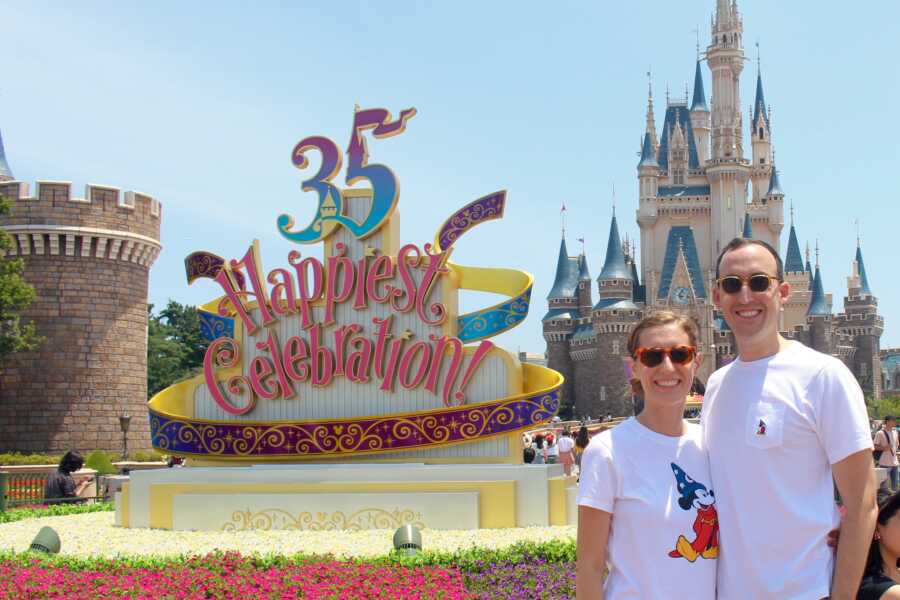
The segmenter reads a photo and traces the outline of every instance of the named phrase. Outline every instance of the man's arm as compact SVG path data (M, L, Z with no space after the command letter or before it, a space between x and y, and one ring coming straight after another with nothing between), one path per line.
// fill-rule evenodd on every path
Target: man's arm
M872 466L871 451L867 449L855 453L832 465L832 473L846 511L841 530L831 594L832 600L851 600L856 598L873 534L877 515L875 474Z
M603 600L603 578L606 567L606 557L611 519L611 513L586 506L580 504L578 520L577 545L576 600Z

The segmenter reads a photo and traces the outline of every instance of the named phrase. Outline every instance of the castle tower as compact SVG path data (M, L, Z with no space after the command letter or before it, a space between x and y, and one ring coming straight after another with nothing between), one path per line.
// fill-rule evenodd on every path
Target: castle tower
M771 152L771 134L769 116L766 108L761 77L761 73L758 68L757 77L756 94L751 117L752 168L751 175L753 190L752 202L757 203L762 202L767 193L769 186L769 180L772 172L771 165L772 161Z
M792 210L788 244L784 264L784 274L785 280L790 286L791 291L788 299L784 306L780 331L793 331L797 325L803 325L806 321L806 314L811 302L811 288L809 275L805 270L793 219L793 208Z
M741 237L748 239L753 239L753 234L751 218L750 214L746 213L744 217L742 232Z
M578 289L577 293L578 303L578 311L579 317L590 317L592 306L593 306L591 286L591 278L588 267L586 256L583 252L578 258Z
M712 141L711 160L707 165L707 174L710 186L710 202L711 222L709 244L712 256L718 256L724 246L741 231L747 203L746 185L750 177L750 164L743 156L742 121L739 84L744 58L742 43L742 21L735 2L718 0L716 14L712 23L711 42L706 52L708 66L712 74L712 92L711 133Z
M622 416L632 414L630 378L626 370L627 340L633 325L640 319L642 310L634 303L634 282L620 238L615 212L612 217L604 266L598 278L599 299L593 309L593 326L596 336L596 359L591 366L591 379L589 384L594 390L591 413L595 416Z
M844 312L838 315L835 320L836 329L841 333L851 337L851 343L855 350L850 366L865 393L877 400L881 399L882 385L880 350L880 338L884 328L884 321L877 311L878 302L870 288L859 242L857 239L856 257L852 264L851 274L848 278L848 294L844 299Z
M710 157L710 112L706 101L699 57L697 58L695 72L693 94L690 112L690 116L700 163L702 166Z
M579 317L578 304L579 270L578 259L568 256L564 234L560 246L554 283L547 297L549 308L547 314L541 319L544 338L547 344L547 365L561 373L565 379L562 388L561 406L560 411L566 414L572 410L575 397L574 390L574 369L569 350L570 339L578 325Z
M70 182L38 181L33 198L28 195L28 184L9 180L0 184L0 193L11 201L11 214L0 219L0 227L14 238L11 254L25 261L24 278L37 292L35 301L22 315L33 322L45 341L34 351L18 353L3 367L0 395L0 450L63 452L70 449L121 451L123 441L118 417L127 414L133 417L128 435L130 449L150 448L147 403L147 301L149 269L160 251L160 204L150 196L103 185L87 185L84 198L72 197Z
M823 287L818 255L814 274L811 299L806 318L809 329L809 345L817 351L827 354L833 354L832 339L832 316Z

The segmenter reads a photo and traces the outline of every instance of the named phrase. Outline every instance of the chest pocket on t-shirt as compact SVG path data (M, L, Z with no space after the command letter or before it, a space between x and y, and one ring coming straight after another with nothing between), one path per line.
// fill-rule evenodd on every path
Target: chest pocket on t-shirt
M759 402L750 406L748 410L745 428L745 438L748 445L760 449L768 449L781 446L783 442L785 406L766 402Z

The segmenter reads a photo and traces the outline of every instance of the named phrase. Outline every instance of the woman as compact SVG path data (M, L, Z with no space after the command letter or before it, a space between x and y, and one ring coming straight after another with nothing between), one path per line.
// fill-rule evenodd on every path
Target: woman
M700 363L697 326L693 320L668 311L649 314L634 327L627 344L632 363L633 385L641 387L645 407L639 415L595 436L584 453L578 494L579 514L577 546L577 596L580 600L628 598L653 599L688 593L692 600L715 599L718 525L707 457L701 446L700 426L683 420L684 403ZM604 583L603 574L608 567L609 573Z
M76 484L71 474L81 469L84 463L83 457L76 451L68 451L62 458L56 471L49 476L45 485L44 496L45 500L55 503L66 502L75 502L79 500L79 495L91 484L91 479L85 479Z
M863 580L857 598L859 600L893 600L900 599L900 571L898 571L898 558L900 558L900 517L897 513L900 508L900 494L879 493L879 510L874 538L871 544Z
M574 450L575 444L570 431L566 428L562 433L557 443L559 454L559 460L564 466L564 472L566 476L570 476L572 473L572 467L574 463Z
M559 457L559 450L556 439L553 433L548 433L545 439L545 462L548 464L557 464Z

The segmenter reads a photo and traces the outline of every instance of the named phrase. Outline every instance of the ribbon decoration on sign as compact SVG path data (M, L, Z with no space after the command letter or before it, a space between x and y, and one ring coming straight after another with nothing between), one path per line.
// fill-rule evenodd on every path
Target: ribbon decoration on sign
M464 342L472 342L492 337L515 327L527 317L534 278L526 272L513 269L465 266L452 263L447 264L459 275L459 289L488 292L509 296L508 300L480 310L460 315L457 320L457 337ZM499 191L478 199L467 205L448 218L435 235L435 245L438 252L447 250L465 233L481 223L502 218L505 206L506 191Z

